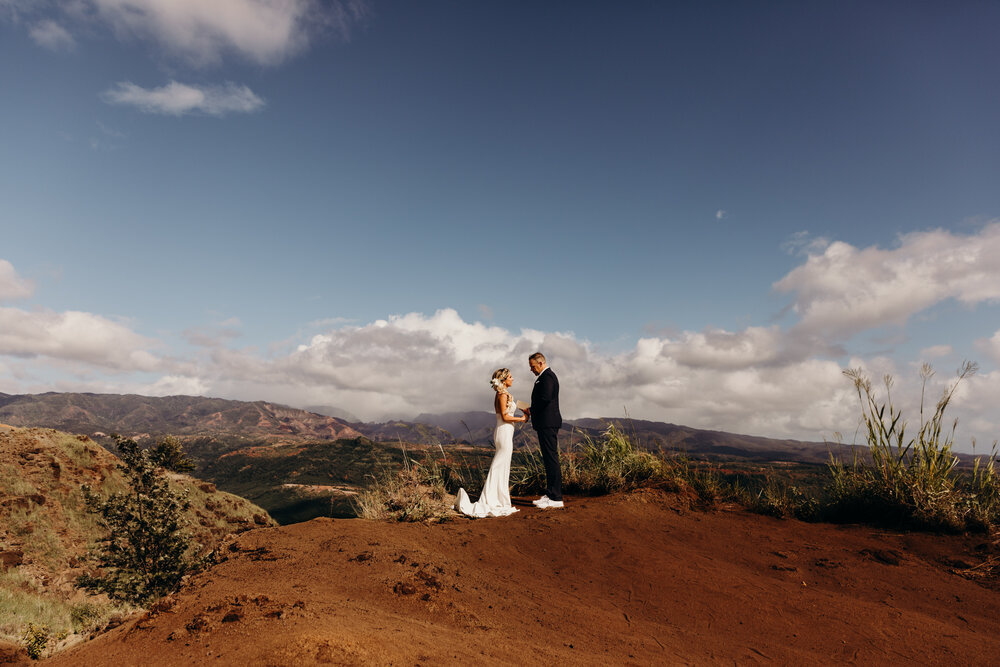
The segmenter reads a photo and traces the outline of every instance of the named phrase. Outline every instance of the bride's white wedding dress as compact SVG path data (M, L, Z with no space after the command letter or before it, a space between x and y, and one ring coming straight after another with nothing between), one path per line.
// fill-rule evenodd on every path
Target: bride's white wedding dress
M495 454L490 466L483 490L477 502L473 503L464 489L459 489L455 507L464 514L475 517L494 517L507 516L518 511L511 503L509 488L509 479L513 446L514 424L503 421L501 415L497 414L494 434ZM516 409L516 401L508 394L508 402L507 415L513 416Z

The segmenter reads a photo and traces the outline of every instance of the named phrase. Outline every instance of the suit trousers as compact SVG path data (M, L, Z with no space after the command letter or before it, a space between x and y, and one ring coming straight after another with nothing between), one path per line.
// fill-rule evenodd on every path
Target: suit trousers
M562 501L561 484L561 470L560 466L557 439L558 428L540 428L536 430L546 474L547 485L545 495L550 499L556 501Z

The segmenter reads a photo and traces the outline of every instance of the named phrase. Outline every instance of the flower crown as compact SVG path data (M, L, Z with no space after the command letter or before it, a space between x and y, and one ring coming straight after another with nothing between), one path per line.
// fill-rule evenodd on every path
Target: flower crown
M494 389L495 391L500 392L507 393L507 390L503 380L498 378L494 378L490 380L490 384Z

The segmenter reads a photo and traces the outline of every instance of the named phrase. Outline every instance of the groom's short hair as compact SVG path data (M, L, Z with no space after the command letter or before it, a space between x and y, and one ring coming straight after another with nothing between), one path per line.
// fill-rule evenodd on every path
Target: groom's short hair
M529 357L529 361L538 361L546 363L546 359L544 355L540 352L536 352Z

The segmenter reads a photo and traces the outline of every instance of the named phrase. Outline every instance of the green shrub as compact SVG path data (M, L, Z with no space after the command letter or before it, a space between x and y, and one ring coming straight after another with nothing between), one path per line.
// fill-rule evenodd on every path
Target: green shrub
M195 465L182 449L181 443L171 436L167 436L156 444L149 454L151 460L154 464L172 472L183 473L189 473L194 471Z
M70 610L70 621L74 632L81 633L85 632L93 627L96 621L101 618L104 612L98 605L86 602L73 604Z
M176 590L182 578L193 566L186 556L191 544L190 538L183 530L182 514L189 507L186 496L174 491L154 456L140 448L135 441L115 436L121 460L118 466L129 484L126 491L114 494L103 500L92 493L88 487L82 487L87 509L96 514L107 532L99 545L98 562L103 571L99 576L85 575L78 578L78 585L92 591L105 593L112 599L141 605Z
M49 640L49 628L46 626L38 626L33 623L29 623L22 638L24 642L25 648L30 658L34 660L40 659L48 644Z

